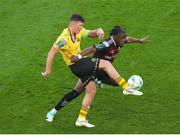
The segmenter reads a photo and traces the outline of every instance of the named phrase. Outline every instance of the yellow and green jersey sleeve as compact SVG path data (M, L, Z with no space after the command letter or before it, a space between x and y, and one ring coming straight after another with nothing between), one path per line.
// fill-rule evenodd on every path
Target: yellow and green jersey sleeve
M82 32L81 35L84 39L85 38L88 36L89 30L87 30L84 28L80 31Z
M57 49L59 50L64 49L66 49L66 45L68 44L67 41L67 39L65 35L64 30L63 32L57 39L53 46Z

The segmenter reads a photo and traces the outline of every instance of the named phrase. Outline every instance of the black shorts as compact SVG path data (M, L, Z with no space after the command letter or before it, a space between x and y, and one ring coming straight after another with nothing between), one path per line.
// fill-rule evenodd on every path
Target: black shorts
M97 58L83 58L79 60L74 64L69 66L74 75L75 75L79 78L80 78L84 86L88 84L89 82L90 81L94 79L94 75L96 71L99 67L99 61L101 61Z
M118 83L117 83L112 79L111 79L107 73L105 71L101 70L97 70L95 74L95 78L96 78L102 82L102 83L114 86L119 86Z

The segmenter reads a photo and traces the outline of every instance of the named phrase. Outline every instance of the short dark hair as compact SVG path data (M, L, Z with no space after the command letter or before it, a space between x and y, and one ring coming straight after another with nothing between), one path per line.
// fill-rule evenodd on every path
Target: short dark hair
M83 17L79 14L72 14L72 15L70 19L72 21L79 21L84 23L85 21Z
M110 36L118 34L126 34L126 30L120 26L114 26L110 33L109 34Z

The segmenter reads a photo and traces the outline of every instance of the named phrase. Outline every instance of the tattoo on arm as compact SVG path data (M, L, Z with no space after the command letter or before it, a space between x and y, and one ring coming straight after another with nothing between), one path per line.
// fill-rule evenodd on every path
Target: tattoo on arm
M96 49L93 45L93 47L91 47L84 49L81 53L82 56L85 56L96 51Z

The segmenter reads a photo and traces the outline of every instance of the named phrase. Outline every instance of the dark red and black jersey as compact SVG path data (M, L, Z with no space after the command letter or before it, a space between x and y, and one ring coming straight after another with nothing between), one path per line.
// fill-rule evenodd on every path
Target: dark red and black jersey
M112 37L108 39L95 45L96 49L96 52L93 56L93 57L102 59L110 61L112 63L122 47L123 47L126 42L124 44L118 45L116 43L113 38L114 37Z

